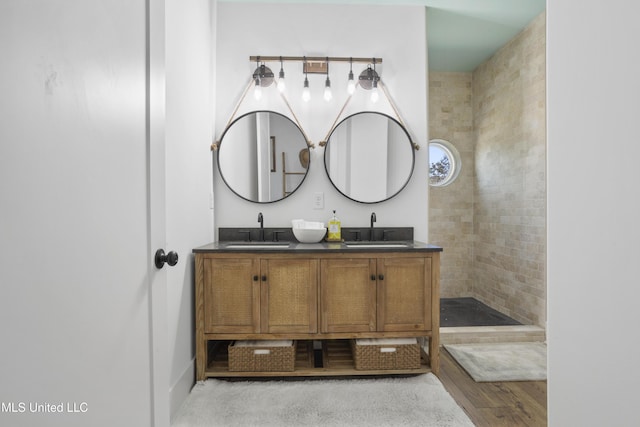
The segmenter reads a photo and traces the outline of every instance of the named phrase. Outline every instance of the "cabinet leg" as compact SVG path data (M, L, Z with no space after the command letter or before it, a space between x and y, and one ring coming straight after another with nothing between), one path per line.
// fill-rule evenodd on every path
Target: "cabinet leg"
M435 375L439 375L439 340L437 334L433 334L436 335L429 338L429 358L431 370Z
M206 379L205 374L205 368L207 357L207 353L206 349L207 345L207 342L199 339L196 343L196 381L203 381Z

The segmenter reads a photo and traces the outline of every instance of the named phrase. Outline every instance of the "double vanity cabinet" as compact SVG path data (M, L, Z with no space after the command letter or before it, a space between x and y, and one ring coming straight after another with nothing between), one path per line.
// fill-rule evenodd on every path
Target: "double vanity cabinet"
M413 241L351 245L340 243L260 243L217 242L195 249L196 355L196 374L199 381L209 377L250 376L312 376L406 374L438 371L439 321L439 259L442 248ZM378 371L355 370L350 345L352 338L404 338L408 337L427 338L428 354L423 351L420 368ZM296 347L295 369L291 372L233 372L228 369L227 346L235 340L294 340Z

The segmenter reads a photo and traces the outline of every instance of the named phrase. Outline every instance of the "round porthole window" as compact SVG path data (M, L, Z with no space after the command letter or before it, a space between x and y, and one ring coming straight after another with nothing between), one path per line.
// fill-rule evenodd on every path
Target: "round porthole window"
M429 186L442 187L450 184L455 180L459 173L461 166L460 156L456 148L448 141L440 139L433 139L429 141Z

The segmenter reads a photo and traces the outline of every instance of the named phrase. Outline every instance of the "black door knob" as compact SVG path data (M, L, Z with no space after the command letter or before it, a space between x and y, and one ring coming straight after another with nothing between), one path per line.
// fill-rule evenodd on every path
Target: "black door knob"
M171 251L166 255L163 249L158 249L155 254L155 266L159 269L163 268L165 262L170 266L175 266L178 262L178 255L175 251Z

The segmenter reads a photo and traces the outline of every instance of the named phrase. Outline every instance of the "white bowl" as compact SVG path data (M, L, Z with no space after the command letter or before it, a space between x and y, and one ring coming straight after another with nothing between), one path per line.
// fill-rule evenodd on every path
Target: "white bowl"
M304 228L305 220L301 219L295 219L291 221L292 223L292 228Z
M309 229L319 229L324 228L324 223L322 222L317 222L307 221L300 219L296 219L298 220L292 220L292 228Z
M306 228L293 228L294 235L299 242L304 243L316 243L321 241L324 237L326 233L326 227L322 228L312 228L314 229Z

